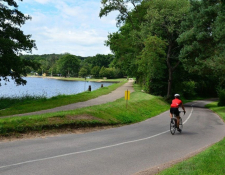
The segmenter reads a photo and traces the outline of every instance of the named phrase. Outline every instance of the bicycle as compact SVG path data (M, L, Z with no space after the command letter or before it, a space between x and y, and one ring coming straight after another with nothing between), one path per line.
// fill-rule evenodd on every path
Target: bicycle
M177 119L174 113L172 119L171 117L170 126L170 131L172 135L174 135L178 127L177 126ZM183 124L181 116L180 118L179 125L180 131L177 131L181 133L183 128ZM179 111L179 113L183 112L185 111Z

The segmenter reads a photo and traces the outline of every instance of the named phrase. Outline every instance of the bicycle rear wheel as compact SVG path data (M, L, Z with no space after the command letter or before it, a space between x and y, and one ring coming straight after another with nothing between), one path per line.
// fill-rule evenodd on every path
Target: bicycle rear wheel
M170 122L170 131L173 136L176 130L176 119L172 118Z

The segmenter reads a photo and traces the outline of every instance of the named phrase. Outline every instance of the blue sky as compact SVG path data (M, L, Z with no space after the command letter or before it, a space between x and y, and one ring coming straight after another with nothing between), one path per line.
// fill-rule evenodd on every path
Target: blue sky
M63 53L68 52L75 55L84 56L93 56L97 54L106 54L111 53L109 48L104 45L104 41L107 40L107 35L118 30L116 27L116 17L119 12L114 12L106 17L99 18L99 14L101 6L101 0L24 0L21 2L18 1L19 9L22 13L32 16L32 20L28 20L22 27L22 29L26 35L31 34L36 43L38 50L33 50L32 54L40 54Z

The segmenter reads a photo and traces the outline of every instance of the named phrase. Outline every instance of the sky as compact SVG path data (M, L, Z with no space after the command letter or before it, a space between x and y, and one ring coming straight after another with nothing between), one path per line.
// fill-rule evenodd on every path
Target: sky
M32 54L48 54L57 53L55 54L68 53L73 54L79 56L94 56L97 54L110 54L111 52L108 46L103 45L107 39L108 34L118 31L118 28L116 26L116 17L119 12L113 12L107 16L100 18L99 16L100 8L102 7L101 0L23 0L22 2L18 1L17 2L19 6L18 10L27 15L31 16L33 20L27 20L25 24L21 28L25 35L32 35L31 39L35 40L38 49L33 49Z

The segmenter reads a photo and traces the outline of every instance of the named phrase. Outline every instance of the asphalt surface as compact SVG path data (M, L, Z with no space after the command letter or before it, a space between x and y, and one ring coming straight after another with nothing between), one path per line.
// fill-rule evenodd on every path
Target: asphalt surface
M210 101L197 101L186 105L186 115L182 116L184 125L182 134L176 133L172 136L169 131L169 110L153 118L136 124L83 134L69 134L53 137L42 138L9 142L4 142L0 143L0 174L3 175L75 175L131 175L156 166L160 168L164 164L175 160L184 158L188 155L196 151L212 144L224 138L225 134L225 124L216 114L205 108L203 108L205 104L210 103Z

